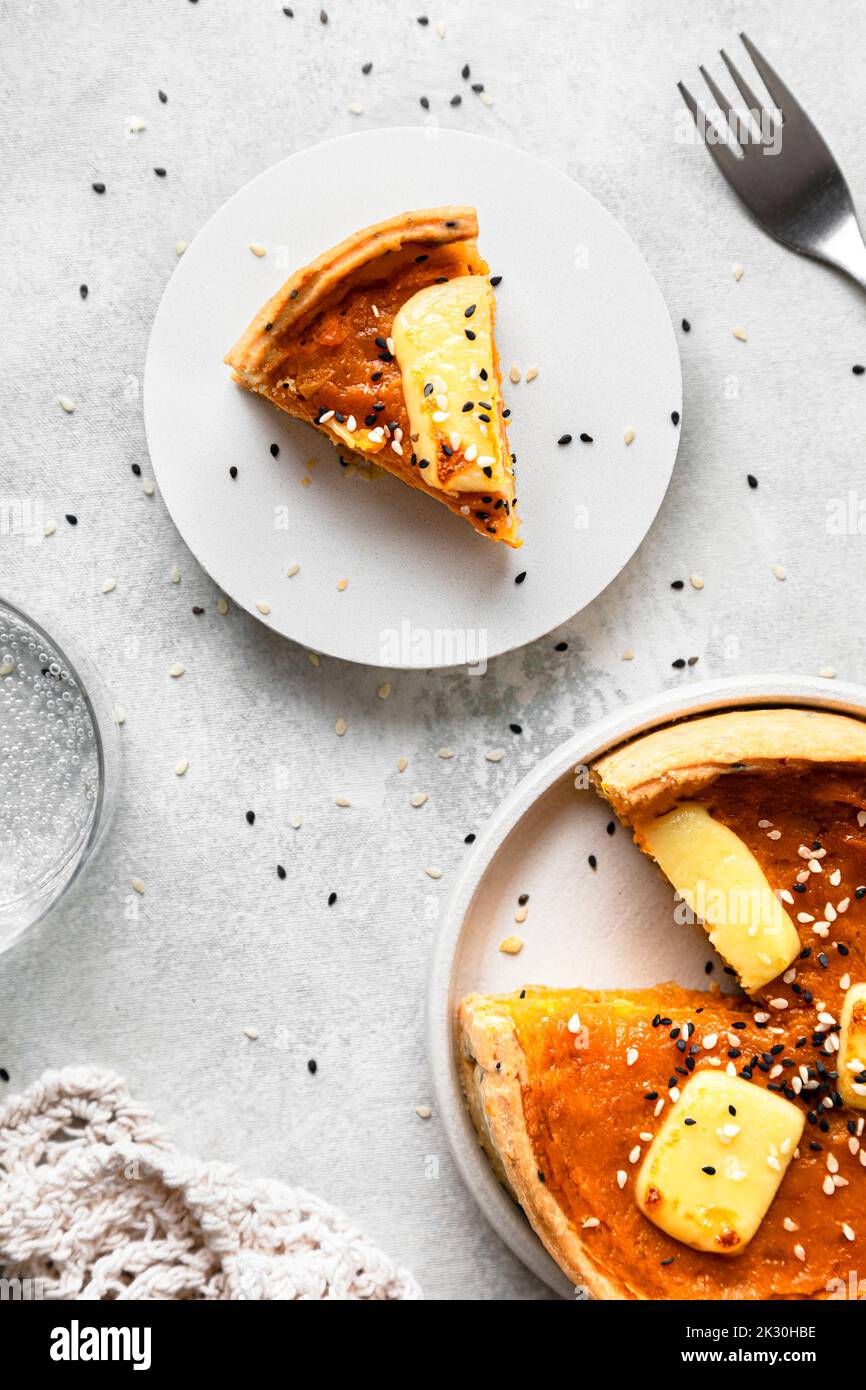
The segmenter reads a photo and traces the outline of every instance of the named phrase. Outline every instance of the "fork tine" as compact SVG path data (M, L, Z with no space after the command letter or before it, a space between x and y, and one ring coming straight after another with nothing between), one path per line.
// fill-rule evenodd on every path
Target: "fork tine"
M733 182L742 164L742 160L735 155L728 144L720 143L719 139L708 140L707 135L709 126L717 136L716 128L710 121L703 107L698 105L691 93L682 82L678 82L677 87L693 117L696 126L703 139L705 146L727 179Z
M741 31L740 38L775 105L782 115L783 120L794 114L805 115L796 99L772 67L762 55L745 33Z
M770 120L771 124L771 131L773 125L771 113L765 112L763 103L759 100L724 49L721 49L720 55L745 102L748 111L753 122L763 134L762 116Z
M728 130L736 136L736 131L734 126L735 116L731 104L728 100L704 65L700 65L699 70L713 98L726 121Z

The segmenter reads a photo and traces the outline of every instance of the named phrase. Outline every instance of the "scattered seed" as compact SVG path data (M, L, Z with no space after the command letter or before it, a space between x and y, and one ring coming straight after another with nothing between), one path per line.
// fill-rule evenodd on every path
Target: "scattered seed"
M512 383L516 384L520 382L522 373L520 369L516 364L512 364L509 370L509 378Z
M702 590L704 587L704 580L698 574L692 574L689 578L690 583L695 590Z
M735 263L732 268L732 273L735 281L739 282L743 276L744 270L743 264Z
M122 706L115 706L114 717L115 722L118 726L122 726L126 720L126 713Z
M181 777L185 775L189 767L189 762L187 759L183 758L176 763L174 771L176 776Z
M498 763L504 757L504 750L500 749L494 749L496 750L491 750L485 753L486 760L493 763Z
M626 446L630 445L633 441L635 437L635 431L629 427L624 434L624 442Z
M259 1039L259 1032L253 1027L247 1027L243 1029L244 1036L253 1041Z
M786 580L787 576L785 568L780 564L773 564L772 569L773 575L780 581Z
M436 867L426 867L425 872L431 879L436 880L441 879L443 871Z
M348 808L351 803L345 796L340 795L335 798L335 804L341 808Z
M145 886L143 881L139 878L132 878L132 887L135 892L140 895L144 895L145 891Z
M342 737L345 735L347 727L345 719L340 717L336 720L335 727L335 731L338 737Z
M259 243L250 243L249 248L253 255L260 258L266 256L266 247Z
M415 1112L418 1117L423 1120L427 1120L432 1116L432 1111L430 1107L426 1105L419 1105L415 1107Z
M217 601L216 606L218 613L224 617L229 612L229 606L228 602L224 596L220 596Z
M178 678L184 675L186 669L184 665L180 663L176 663L170 667L168 674L173 678Z
M745 343L747 340L747 336L744 330L740 327L736 327L732 330L734 338Z
M106 594L113 592L116 587L116 580L113 578L108 578L101 584L101 593Z
M337 590L342 593L347 587L349 582L348 578L343 578L338 581L337 586Z
M399 773L403 773L406 769L408 765L408 759L401 755L397 760L396 765Z
M427 802L428 798L428 794L420 791L416 791L410 795L410 803L414 808L419 808Z
M392 688L390 682L384 682L378 689L377 693L380 700L386 700L390 696Z
M299 573L300 569L299 563L293 562L287 569L287 577L293 577Z
M526 370L525 377L525 381L530 382L537 378L539 374L539 368L536 366L531 366Z
M256 603L255 606L258 612L263 615L268 615L271 611L270 605L266 602L261 601Z
M70 414L74 412L76 407L74 403L68 396L61 396L59 399L59 404L65 413Z
M182 256L187 248L188 243L186 241L178 239L175 243L174 247L175 253L178 258Z

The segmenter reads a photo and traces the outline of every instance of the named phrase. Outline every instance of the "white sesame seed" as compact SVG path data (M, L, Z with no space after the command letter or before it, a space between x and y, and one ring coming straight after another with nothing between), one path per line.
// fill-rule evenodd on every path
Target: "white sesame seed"
M581 1227L583 1230L597 1228L600 1223L598 1218L590 1217L583 1220Z
M491 750L485 753L486 760L490 762L497 763L504 757L504 750L498 749L494 750Z
M509 378L512 383L516 384L520 382L521 378L521 370L516 364L512 364L509 370Z
M338 581L336 588L340 592L344 592L347 587L349 582L348 578L343 578Z
M184 759L179 760L175 766L174 771L176 776L181 777L185 775L189 767L189 762L185 757Z
M618 1170L616 1177L617 1177L617 1183L620 1189L624 1188L626 1184L628 1176L626 1170Z
M629 1153L629 1163L633 1165L639 1161L641 1154L641 1149L639 1145L635 1145Z
M427 801L429 799L427 793L420 791L416 791L411 794L410 799L410 803L413 807L418 808L422 807Z
M338 717L335 724L335 731L338 737L342 737L345 735L347 727L345 719L342 717Z
M122 726L125 722L126 718L126 713L122 706L116 705L114 712L114 718L115 722L118 726Z
M632 1047L628 1049L626 1056L626 1064L630 1067L634 1065L638 1059L639 1054L637 1048Z
M447 747L443 747L438 750L437 756L441 759L450 761L455 755L453 750Z
M300 569L300 563L294 562L287 568L287 577L293 577L299 573Z
M61 396L59 399L59 404L65 413L70 414L74 412L76 407L74 403L68 396Z
M423 1120L427 1120L431 1118L432 1112L431 1108L426 1105L419 1105L415 1107L415 1112L418 1117Z
M104 594L112 593L116 587L116 580L112 577L104 580L101 586L101 592Z
M303 822L302 816L298 814L294 814L289 821L292 828L297 830L302 826Z
M841 1227L843 1234L848 1241L853 1242L856 1238L853 1228L847 1223L842 1223L842 1227Z
M818 677L826 679L834 679L836 676L836 672L834 668L830 666L826 666L818 670Z
M735 327L733 330L733 336L738 340L743 342L747 341L747 336L744 330L740 327Z
M774 563L772 567L772 574L780 581L786 580L787 576L785 568L780 564Z
M805 1263L806 1257L806 1253L804 1247L798 1243L794 1248L794 1254L798 1260Z
M184 665L180 663L176 663L170 667L168 674L173 678L178 678L184 675L186 669Z
M184 240L178 239L175 243L174 248L176 256L181 257L187 248L188 243Z
M270 606L267 602L259 601L254 605L259 613L266 616L266 615L270 614L271 610Z
M437 880L442 877L442 870L436 867L427 867L425 870L426 874L432 879Z
M259 1038L258 1030L253 1027L244 1027L243 1032L244 1036L253 1041Z
M218 599L216 604L217 612L222 616L228 615L229 609L229 605L227 599L221 595Z
M335 798L335 805L340 808L346 808L350 806L350 800L341 794Z
M630 428L626 430L624 437L624 442L626 446L630 446L635 437L635 433L634 429Z
M131 886L136 893L143 896L145 892L145 886L143 881L139 878L133 878L131 882Z
M525 373L525 378L526 382L530 382L537 378L539 374L539 368L536 366L530 366Z
M408 759L401 755L397 760L396 764L398 772L401 773L405 771L408 765Z
M259 243L250 243L249 249L255 257L262 257L266 255L266 247Z

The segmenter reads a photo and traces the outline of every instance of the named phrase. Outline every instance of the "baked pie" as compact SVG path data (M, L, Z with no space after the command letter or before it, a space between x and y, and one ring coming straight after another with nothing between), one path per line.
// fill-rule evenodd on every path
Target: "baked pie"
M469 996L459 1008L459 1057L469 1109L494 1167L568 1277L601 1298L806 1299L844 1297L860 1243L866 1242L866 969L863 932L866 896L866 724L846 716L802 709L732 711L693 719L640 737L600 759L590 773L596 786L699 917L744 991L737 995L688 990L670 983L639 991L526 988L506 997Z
M225 359L238 383L319 430L353 460L376 465L463 516L482 536L519 547L513 460L509 448L494 331L495 305L488 265L476 250L477 218L473 208L447 207L406 213L358 232L292 275L258 313Z

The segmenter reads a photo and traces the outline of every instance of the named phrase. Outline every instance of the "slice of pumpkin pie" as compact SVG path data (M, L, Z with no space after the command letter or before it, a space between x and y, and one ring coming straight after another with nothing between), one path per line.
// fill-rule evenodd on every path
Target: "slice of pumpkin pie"
M476 249L477 217L473 208L446 207L403 214L359 231L292 275L259 312L225 359L238 383L324 433L344 454L379 467L446 506L486 538L519 547L513 460L509 449L494 332L495 302L487 265Z

